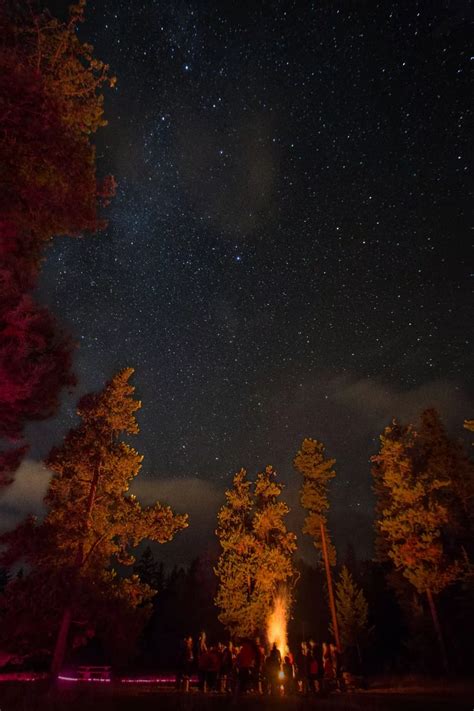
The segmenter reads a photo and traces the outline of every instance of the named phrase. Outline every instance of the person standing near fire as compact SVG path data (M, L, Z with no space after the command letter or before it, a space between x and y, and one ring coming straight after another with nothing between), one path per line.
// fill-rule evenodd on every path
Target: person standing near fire
M176 679L176 687L178 691L182 691L189 692L189 686L194 664L193 641L192 636L187 636L182 640L180 647L178 659L178 669Z
M206 674L208 651L206 638L206 634L203 630L198 639L196 654L198 677L198 686L201 691L207 691Z
M281 654L274 642L272 648L266 660L265 669L266 667L267 691L271 694L275 694L278 692L280 679L279 678L279 674L281 670Z
M257 660L257 655L254 643L248 639L244 639L238 653L236 662L238 670L238 693L245 693L251 689L253 678Z
M256 653L255 680L256 691L257 690L259 694L263 694L263 685L265 673L265 665L266 651L264 646L261 642L260 637L256 637L255 641Z

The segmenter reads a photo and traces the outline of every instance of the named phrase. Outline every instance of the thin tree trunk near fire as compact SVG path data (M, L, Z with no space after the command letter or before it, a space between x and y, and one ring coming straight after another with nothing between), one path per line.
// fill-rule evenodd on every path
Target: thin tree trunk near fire
M75 558L73 569L71 585L68 602L63 612L60 626L55 646L51 668L51 672L53 680L57 677L63 664L66 653L68 636L71 622L74 603L77 592L77 587L79 576L84 560L84 541L83 539L78 542L78 549ZM100 472L100 467L98 466L91 482L86 508L86 530L90 525L90 519L94 504Z
M341 650L339 632L337 618L335 602L333 589L332 578L328 554L325 527L322 521L320 524L322 547L323 556L324 560L327 579L330 610L331 613L333 630L337 648L340 653Z
M447 654L441 627L438 616L435 602L431 590L427 588L426 594L438 642L440 650L444 670L447 674L449 671L449 666Z

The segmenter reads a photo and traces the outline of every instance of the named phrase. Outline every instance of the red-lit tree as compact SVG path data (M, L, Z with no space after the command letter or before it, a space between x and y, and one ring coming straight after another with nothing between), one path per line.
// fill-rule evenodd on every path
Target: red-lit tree
M77 38L77 24L83 20L85 2L71 6L68 20L62 23L33 3L21 3L7 0L0 5L0 312L0 437L13 438L17 446L0 452L0 484L9 483L27 446L20 441L26 421L47 417L55 410L62 388L72 383L71 360L72 342L62 334L51 314L34 303L30 293L35 286L45 244L57 235L78 235L102 227L98 211L100 204L108 201L114 190L113 178L108 177L100 183L96 175L96 156L91 134L104 124L102 86L116 82L108 73L108 67L93 57L92 48Z
M104 125L102 88L104 84L114 85L116 79L109 75L108 66L93 57L91 46L80 42L77 33L78 24L84 20L85 1L71 6L68 20L62 23L47 12L35 9L32 3L21 4L6 1L0 11L0 94L3 100L0 116L2 170L0 174L0 213L13 223L22 237L29 240L31 232L37 241L44 242L59 234L77 235L86 230L96 231L100 223L97 211L99 199L108 197L112 185L109 177L106 184L98 187L96 176L96 158L91 136L99 127Z

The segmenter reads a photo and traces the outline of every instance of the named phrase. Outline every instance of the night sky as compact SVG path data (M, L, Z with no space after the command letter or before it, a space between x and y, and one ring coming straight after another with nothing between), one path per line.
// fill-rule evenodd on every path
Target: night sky
M106 93L107 126L97 136L99 171L113 173L119 183L106 232L82 239L58 238L47 254L38 295L79 343L74 368L80 382L56 419L30 426L31 459L40 459L74 421L74 404L82 393L99 388L120 368L131 365L143 408L139 415L141 434L133 443L146 457L137 490L145 502L159 497L192 514L190 526L162 555L178 562L189 559L211 540L216 511L233 472L245 465L251 475L270 462L288 485L285 495L294 509L292 523L298 526L297 478L290 463L304 436L320 438L337 461L337 478L331 486L331 526L342 556L350 539L362 555L371 555L372 498L369 456L377 450L379 433L394 415L413 419L426 405L438 406L449 429L462 437L462 420L472 416L472 263L469 258L472 189L469 155L471 125L469 72L473 65L468 43L469 2L220 2L167 0L100 0L88 3L88 19L79 32L118 77L117 89Z

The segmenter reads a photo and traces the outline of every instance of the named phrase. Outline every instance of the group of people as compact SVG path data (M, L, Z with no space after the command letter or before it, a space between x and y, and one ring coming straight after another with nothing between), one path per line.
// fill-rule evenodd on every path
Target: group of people
M220 643L208 644L205 633L202 633L196 645L190 635L183 640L180 648L177 678L177 689L181 691L189 691L191 678L197 676L199 690L204 691L226 693L294 694L321 693L332 689L343 690L341 657L335 645L327 643L319 644L312 640L302 642L295 656L287 647L283 655L274 643L268 651L257 636L256 640L244 639L237 645L230 641L226 644Z

